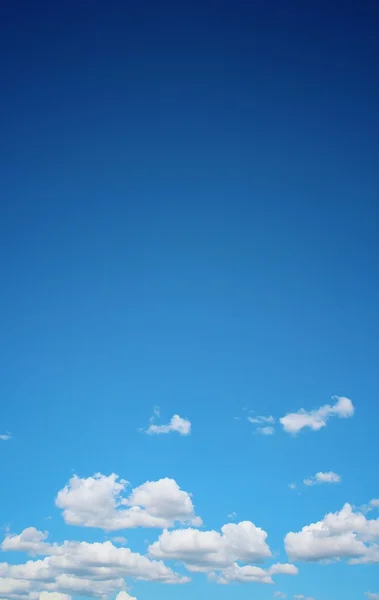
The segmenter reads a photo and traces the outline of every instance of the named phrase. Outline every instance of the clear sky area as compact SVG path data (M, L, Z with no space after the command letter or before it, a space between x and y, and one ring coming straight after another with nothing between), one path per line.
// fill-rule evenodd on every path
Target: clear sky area
M0 546L0 600L281 600L379 600L379 74L379 4L372 1L230 0L181 2L67 0L63 2L4 0L0 8Z

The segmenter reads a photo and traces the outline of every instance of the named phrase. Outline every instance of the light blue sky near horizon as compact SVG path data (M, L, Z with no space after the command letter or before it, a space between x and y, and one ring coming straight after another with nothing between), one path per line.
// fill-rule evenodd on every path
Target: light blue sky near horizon
M9 60L0 59L7 80L1 104L6 117L1 127L1 256L0 433L12 432L12 440L0 442L0 524L17 534L30 525L49 532L51 541L75 540L104 541L104 531L66 525L53 499L74 473L82 477L115 472L135 485L169 476L190 493L205 528L219 530L233 512L268 531L268 543L280 562L286 562L283 537L340 509L347 502L359 507L378 497L379 348L377 79L373 76L378 48L374 24L378 12L364 3L344 11L334 2L326 18L293 2L284 13L276 1L272 7L221 4L215 15L210 2L202 7L149 6L149 20L137 6L98 2L89 14L84 8L44 10L42 2L34 13L23 4L23 18L9 6L2 39ZM343 562L327 565L296 562L298 577L275 576L275 585L216 585L197 573L191 585L173 586L131 581L131 593L139 600L226 598L267 600L275 590L322 600L363 598L364 591L379 592L378 565L347 565ZM351 397L356 410L351 419L331 418L324 429L289 435L277 423L274 436L261 436L247 419L248 414L280 416L330 403L333 395ZM192 422L191 436L143 434L157 404L164 424L176 413ZM141 551L158 538L159 530L123 530L132 550ZM322 470L341 474L341 484L306 487L301 480ZM4 552L2 561L25 562L25 555Z

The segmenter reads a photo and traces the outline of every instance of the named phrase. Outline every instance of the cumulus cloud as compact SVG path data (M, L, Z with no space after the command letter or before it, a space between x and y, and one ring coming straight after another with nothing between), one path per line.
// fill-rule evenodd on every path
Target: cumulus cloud
M119 592L116 597L116 600L136 600L136 598L131 596L127 592L123 590L124 591Z
M210 579L220 584L227 584L233 582L256 582L266 584L273 584L272 576L281 574L292 575L297 574L298 570L294 565L277 563L266 569L257 566L252 563L259 563L272 556L270 549L267 543L267 533L249 521L237 523L229 523L223 526L220 533L214 530L202 531L190 528L170 531L165 530L156 542L149 546L148 552L151 557L183 562L190 572L207 572ZM237 562L246 563L241 566Z
M368 599L369 597L369 600L379 600L379 593L366 592L365 594Z
M339 512L327 514L322 520L306 526L299 532L289 532L285 537L285 547L288 557L292 560L317 561L347 559L351 564L364 563L379 563L379 519L367 519L363 513L354 510L348 502Z
M197 570L201 568L210 569L231 567L236 560L248 563L261 561L272 556L266 541L267 533L249 521L236 523L230 523L223 526L220 533L216 531L200 531L192 528L163 531L158 540L148 547L149 555L155 558L178 560L184 562L189 569Z
M274 598L286 598L286 594L281 592L282 591L275 591L273 595Z
M11 439L12 438L12 434L8 432L4 434L0 434L0 440L5 441L7 441Z
M180 489L175 480L167 478L145 483L131 491L130 495L126 497L125 492L128 483L114 474L106 476L99 473L92 477L82 478L74 475L63 489L59 491L56 500L56 505L63 510L63 516L67 524L80 526L100 528L109 531L140 527L154 527L161 528L172 527L176 522L198 526L202 523L201 519L195 516L194 509L190 494Z
M305 596L306 595L300 594L294 594L293 598L296 600L314 600L314 598Z
M317 484L330 483L339 483L341 480L341 476L331 471L329 472L317 472L314 476L304 479L303 482L305 485L310 486Z
M178 574L159 560L153 560L148 557L132 551L128 548L120 548L113 545L110 541L93 543L72 541L66 541L62 544L47 544L46 533L30 528L18 535L7 535L1 546L3 550L28 551L34 555L42 555L44 559L30 560L22 564L0 563L0 597L12 598L22 594L29 600L38 600L40 596L44 600L66 600L66 595L80 595L101 598L123 590L125 586L125 577L168 584L188 583L189 579ZM25 540L31 540L28 547ZM31 530L35 533L32 539Z
M3 551L14 551L25 552L31 555L40 555L49 553L53 547L45 541L48 535L48 532L42 532L33 527L28 527L20 535L7 535L2 543L1 547Z
M309 428L314 431L316 431L326 426L327 422L331 417L348 418L353 416L355 410L352 401L345 397L334 396L333 399L336 402L332 405L327 404L317 409L307 411L303 408L295 413L290 413L281 418L280 421L285 431L292 434L296 434L304 428Z
M176 432L183 436L189 435L191 431L191 423L188 419L180 417L179 415L175 414L171 419L169 423L165 425L158 425L152 422L146 430L146 433L150 435L155 434L167 434L172 432Z

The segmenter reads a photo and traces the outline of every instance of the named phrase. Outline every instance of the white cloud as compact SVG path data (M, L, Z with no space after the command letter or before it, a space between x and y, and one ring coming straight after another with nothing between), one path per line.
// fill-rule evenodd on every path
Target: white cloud
M97 543L66 541L62 544L47 544L46 534L33 528L27 530L18 535L8 534L2 544L2 550L27 551L44 556L44 559L30 560L22 564L0 563L0 599L3 595L12 599L23 594L27 600L44 600L66 600L66 595L81 595L101 598L123 590L125 586L124 577L169 584L187 583L190 579L176 573L161 561L153 560L139 553L133 552L128 548L118 548L109 541ZM25 540L30 540L29 546Z
M12 597L16 595L22 595L26 594L30 591L31 587L31 583L28 581L20 580L8 577L0 577L0 597Z
M379 562L379 546L375 543L379 541L379 519L368 520L361 512L355 512L348 502L339 512L327 514L321 521L303 527L301 531L296 533L290 532L285 537L285 546L288 557L292 560L314 561L348 559L351 564Z
M282 599L286 598L286 594L281 592L282 591L276 591L275 593L274 591L273 597L276 598L284 598Z
M331 471L332 472L318 472L313 476L309 478L304 479L303 482L305 485L310 486L317 484L328 483L340 483L341 479L340 475L337 474Z
M271 416L255 416L257 417L248 416L247 418L249 422L256 425L261 425L254 430L261 435L269 436L275 434L275 429L272 424L275 423L274 417L270 415Z
M237 524L230 523L223 526L220 534L216 531L201 531L190 528L170 531L166 530L162 533L157 541L150 545L148 550L150 557L177 560L183 561L190 570L226 568L232 566L234 562L239 561L248 563L260 561L271 556L271 552L266 542L267 533L248 520Z
M4 441L8 441L8 440L12 439L12 434L8 432L4 434L0 434L0 440Z
M370 512L379 508L379 499L374 498L369 501L370 502L361 506L360 505L360 510L365 514L369 513Z
M334 396L335 403L332 405L325 405L317 409L309 411L302 409L295 413L290 413L281 418L280 421L285 431L292 434L295 434L307 427L314 431L316 431L324 427L330 417L348 418L353 416L355 410L352 401L345 397L340 397Z
M295 483L291 483L290 482L289 487L291 490L295 490L297 486L296 485Z
M256 431L261 434L267 436L273 435L275 432L275 431L274 427L270 426L267 426L258 428L257 429Z
M154 423L150 424L146 431L147 434L167 434L171 432L176 432L183 436L189 435L191 431L191 423L188 419L180 417L179 415L175 414L171 419L169 423L165 425L157 425Z
M154 527L161 528L172 527L176 522L198 526L202 523L201 519L195 516L194 509L190 494L180 489L175 480L167 478L152 482L147 482L132 490L128 497L124 496L125 489L128 484L114 473L108 476L97 474L92 477L84 478L73 476L65 487L59 491L56 500L56 505L62 509L65 522L71 525L100 528L109 531L140 527Z
M366 592L365 594L368 599L369 597L369 600L379 600L379 593Z
M111 538L111 541L124 545L126 545L127 541L127 538L123 536L115 536Z
M7 535L2 543L1 547L5 551L14 551L25 552L32 555L40 555L49 553L51 550L51 545L45 542L45 541L49 533L40 531L33 527L28 527L20 535Z
M125 591L124 590L120 592L119 592L116 597L116 600L136 600L136 598L131 596Z
M221 570L219 574L213 572L210 574L212 579L221 584L226 584L234 582L245 583L249 583L254 582L264 584L273 584L272 575L280 574L291 575L298 575L298 570L295 565L285 564L276 564L266 570L260 567L249 565L239 566L236 562L232 566Z
M275 418L271 415L269 416L264 416L250 417L252 416L247 417L250 422L254 424L258 424L267 423L272 424L275 422Z
M308 597L302 594L296 594L292 597L296 600L315 600L311 597Z

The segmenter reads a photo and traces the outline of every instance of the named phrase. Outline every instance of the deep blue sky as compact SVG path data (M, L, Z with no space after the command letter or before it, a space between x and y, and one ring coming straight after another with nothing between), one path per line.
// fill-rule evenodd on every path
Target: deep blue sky
M175 478L183 489L191 491L197 509L207 526L219 530L233 511L268 531L272 548L283 555L283 536L340 509L345 502L361 505L378 496L379 299L378 258L379 123L378 114L379 10L375 2L296 1L212 2L4 2L0 9L1 122L0 127L1 260L0 433L12 432L12 440L0 442L1 522L17 534L28 526L51 530L53 539L103 540L91 530L66 527L53 499L75 471L81 477L115 472L135 485L166 476ZM352 420L331 420L321 432L306 431L295 439L280 432L270 437L253 435L244 408L277 418L305 407L306 411L328 403L334 394L351 398L357 410ZM331 590L352 600L375 587L375 566L298 566L301 574L278 588L326 600ZM133 589L138 600L193 597L193 585L199 598L272 598L272 586L209 586L203 576L185 587L138 584ZM163 423L175 413L192 420L192 436L146 436L137 430L147 425L155 404L160 406ZM290 495L288 484L322 470L342 473L342 484ZM136 544L156 539L160 532L142 532L125 536ZM9 563L26 560L10 554Z

